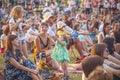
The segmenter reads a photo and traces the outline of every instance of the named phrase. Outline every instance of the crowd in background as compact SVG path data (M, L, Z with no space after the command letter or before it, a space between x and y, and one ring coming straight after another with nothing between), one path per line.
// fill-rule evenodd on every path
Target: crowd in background
M83 76L83 80L120 80L120 0L0 0L0 34L1 36L0 43L1 48L0 49L1 53L4 53L5 63L5 67L4 74L5 80L44 80L39 73L45 66L45 64L50 68L54 69L58 72L63 73L63 80L70 80L69 71L69 67L74 67L73 70L78 70L78 71L82 70L84 74ZM74 48L79 53L79 57L75 54L77 53L73 51L73 53L76 57L75 64L71 64L70 57L70 50ZM28 57L32 52L33 54L34 62L30 61ZM53 79L56 80L58 79Z

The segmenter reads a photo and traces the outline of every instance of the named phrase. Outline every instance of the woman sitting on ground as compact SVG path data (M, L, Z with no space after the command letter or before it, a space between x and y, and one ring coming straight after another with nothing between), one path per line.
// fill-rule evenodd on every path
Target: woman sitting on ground
M111 60L113 61L115 61L113 62L120 65L120 55L116 52L115 46L114 48L115 43L114 45L114 39L113 39L109 37L106 38L102 41L107 45L108 53L109 51L109 56L113 57L111 58L115 60ZM116 46L117 49L119 47L117 46Z
M113 80L113 76L110 72L106 72L103 68L102 66L99 66L91 72L88 77L88 80Z
M8 37L7 35L6 42L6 47L5 62L5 70L4 75L5 73L5 79L8 80L17 80L15 79L20 80L42 80L39 74L38 73L38 72L35 65L29 60L26 59L24 55L23 55L19 49L20 45L19 41L16 35L9 35Z
M3 34L1 36L1 53L5 51L5 41L7 36L10 32L9 31L9 25L6 25L4 29L3 30Z
M84 80L87 80L88 76L90 75L90 73L96 69L96 67L101 66L103 65L104 60L100 57L99 56L90 56L85 58L81 63L82 66L82 70L83 70L84 75L81 76L84 78ZM89 66L89 67L88 66ZM85 75L85 76L84 76Z
M91 55L97 55L104 59L104 63L103 64L104 70L109 71L113 74L113 80L120 80L120 65L119 65L113 62L116 62L112 60L115 60L111 58L114 58L110 56L109 55L108 50L105 44L101 43L102 44L96 44L92 47L91 51Z
M34 59L36 63L39 61L39 54L42 54L40 53L45 52L47 57L45 58L47 58L46 61L48 66L58 70L59 69L59 65L58 65L57 61L56 61L51 58L52 50L53 52L52 46L52 42L47 33L48 29L48 25L45 23L41 23L40 28L40 33L35 39L34 43L35 45L34 44L35 48L34 52L35 56L34 54Z

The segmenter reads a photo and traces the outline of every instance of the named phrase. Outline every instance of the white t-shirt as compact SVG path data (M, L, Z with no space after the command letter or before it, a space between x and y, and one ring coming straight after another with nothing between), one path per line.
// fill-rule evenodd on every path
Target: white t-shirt
M104 24L102 23L99 28L99 32L103 32L103 28Z
M48 36L52 36L52 37L56 35L56 33L55 33L53 28L49 26L47 33L50 35Z
M12 17L9 22L9 24L10 24L16 25L16 21L17 22L21 19L19 19L15 21ZM19 27L20 30L22 30L22 25L24 24L20 23L18 27ZM16 35L17 31L12 31L12 34Z
M116 66L120 66L119 65L106 59L105 58L103 65L104 68L107 72L108 68L109 67L117 70L118 69L120 68Z
M91 6L89 6L93 3L91 2L86 2L86 8L91 8Z
M103 6L105 8L109 8L110 6L110 4L108 3L105 4L105 2Z
M67 27L66 25L65 30L71 33L73 32L73 29L68 26Z
M5 40L7 36L4 34L1 35L1 40Z
M1 46L0 47L3 48L5 47L5 44L2 42L5 41L7 36L4 34L2 34L1 37Z
M34 41L35 36L30 35L27 30L27 34L26 32L24 37L25 41L31 42Z
M31 28L26 32L30 34L30 32L32 32L36 34L37 35L39 35L39 31L37 29L33 29Z
M117 9L120 10L120 3L117 4Z

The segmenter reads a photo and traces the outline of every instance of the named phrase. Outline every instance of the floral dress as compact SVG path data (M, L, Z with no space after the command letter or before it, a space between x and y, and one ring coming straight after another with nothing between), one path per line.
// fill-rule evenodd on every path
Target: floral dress
M5 80L32 80L32 78L30 76L29 72L27 72L23 70L21 70L17 68L8 61L12 58L13 58L19 63L24 66L32 69L36 69L36 68L33 63L29 60L25 60L22 62L20 61L20 57L22 57L23 56L21 52L19 51L21 50L16 50L16 54L14 57L10 51L8 51L6 52L5 65L5 69L4 73L5 77Z
M61 63L65 61L70 62L69 55L68 54L68 50L66 48L66 43L67 42L63 41L63 46L61 45L57 42L56 43L52 54L51 57L57 61Z

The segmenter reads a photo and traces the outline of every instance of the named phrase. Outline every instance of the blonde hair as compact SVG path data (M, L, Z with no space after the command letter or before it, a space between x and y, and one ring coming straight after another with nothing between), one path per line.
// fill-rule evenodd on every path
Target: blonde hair
M102 66L98 66L94 71L89 74L88 79L89 80L113 80L113 77L112 73L109 72L104 70Z
M20 17L20 15L22 15L24 11L23 7L19 5L14 7L13 8L11 12L12 17L15 18L15 19Z

